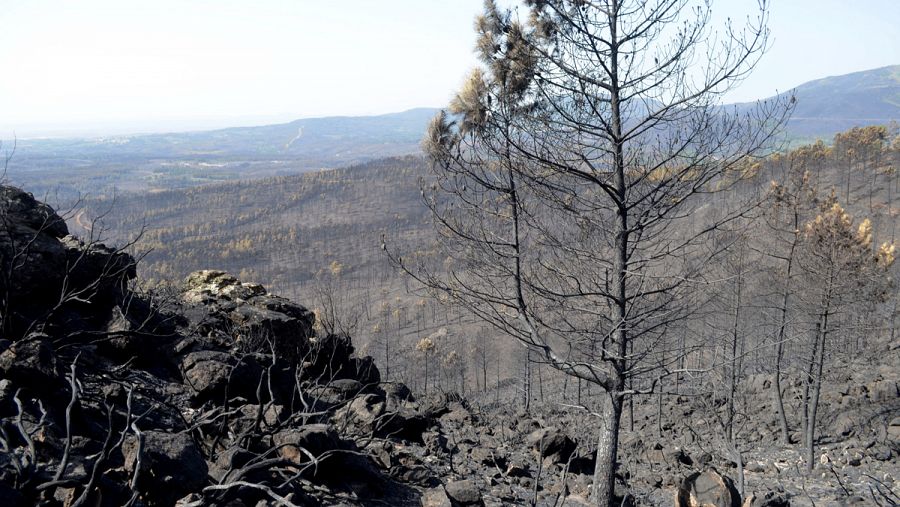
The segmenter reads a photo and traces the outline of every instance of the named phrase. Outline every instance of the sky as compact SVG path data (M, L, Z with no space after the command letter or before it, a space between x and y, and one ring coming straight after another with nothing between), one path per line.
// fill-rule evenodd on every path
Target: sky
M473 19L481 10L481 0L0 0L0 138L36 136L190 130L227 126L265 124L315 116L383 114L418 107L445 106L475 63ZM770 23L772 46L749 79L727 97L728 101L744 101L767 97L813 79L900 63L900 0L773 0ZM741 20L757 2L750 0L715 0L713 7L717 23L729 16Z

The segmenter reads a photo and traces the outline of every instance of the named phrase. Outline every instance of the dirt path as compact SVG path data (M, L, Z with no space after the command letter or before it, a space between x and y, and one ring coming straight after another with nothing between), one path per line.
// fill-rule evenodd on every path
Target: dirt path
M75 214L71 221L74 226L78 229L79 236L85 236L89 235L92 228L92 224L90 220L86 217L86 213L84 209L80 209Z

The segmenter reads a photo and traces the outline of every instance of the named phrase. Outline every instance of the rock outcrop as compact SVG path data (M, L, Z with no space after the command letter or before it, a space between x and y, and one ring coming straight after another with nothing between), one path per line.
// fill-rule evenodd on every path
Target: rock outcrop
M85 242L70 235L65 222L52 208L35 200L32 195L14 187L0 185L0 274L0 294L5 313L3 322L5 337L19 337L31 331L54 327L69 334L97 332L109 319L112 308L122 300L128 282L136 276L135 258L122 250L111 248L97 241Z
M12 187L0 187L0 259L4 265L0 296L8 311L2 314L0 346L0 420L3 450L0 454L0 494L4 504L43 505L252 505L270 500L293 505L364 503L366 498L417 498L415 491L397 481L360 447L360 438L373 436L363 431L354 434L334 423L335 413L366 397L393 398L379 387L380 376L372 358L356 357L349 336L319 336L313 331L314 317L306 308L220 271L205 270L189 275L176 297L133 291L129 283L135 276L135 260L123 251L72 237L60 215L28 194ZM369 430L391 438L383 421ZM405 387L390 390L409 393Z
M313 335L314 315L305 308L284 298L268 294L260 284L244 283L228 273L215 270L204 270L189 274L184 283L183 301L193 307L188 314L195 333L209 337L224 337L228 344L246 352L272 353L286 359L295 361L306 355L309 350L309 340Z

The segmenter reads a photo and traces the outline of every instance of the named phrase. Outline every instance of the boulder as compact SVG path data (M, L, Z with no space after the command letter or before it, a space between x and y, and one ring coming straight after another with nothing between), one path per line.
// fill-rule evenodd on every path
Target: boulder
M894 417L890 422L887 429L887 437L891 440L895 442L900 442L900 417Z
M375 359L370 356L366 356L361 358L353 358L351 361L351 377L368 386L373 386L379 384L381 380L380 372L375 363Z
M402 465L391 466L389 471L390 476L402 482L417 485L423 487L433 487L441 483L434 472L425 466L419 465L408 466Z
M168 369L173 366L166 354L173 339L177 337L174 321L178 319L173 316L163 315L154 309L149 301L131 296L125 304L125 309L119 303L112 307L106 323L102 328L106 334L106 339L96 341L98 354L120 362L131 361L135 365L158 370Z
M204 401L224 396L227 390L229 397L241 396L254 399L262 369L256 362L248 358L240 360L228 353L215 351L198 351L189 353L182 359L181 364L185 383L191 388L198 400Z
M474 481L470 480L451 481L446 485L445 490L448 498L453 506L479 506L484 505L480 491Z
M228 472L239 469L256 457L256 455L238 446L235 446L219 452L212 457L214 460L208 461L209 469L209 475L216 481L222 481Z
M427 414L404 408L398 410L386 412L383 416L379 418L374 428L375 435L380 437L419 443L424 443L423 439L423 435L434 423L434 419Z
M311 454L316 459L326 452L341 448L341 443L332 425L324 424L311 424L299 428L278 432L273 437L273 444L279 448L278 452L281 457L298 465L311 462L311 459L307 453ZM321 462L326 464L328 459Z
M890 461L892 456L893 451L890 446L884 445L877 445L867 450L868 455L878 461Z
M67 285L75 289L89 287L94 296L91 300L91 304L96 304L97 297L109 294L118 294L114 290L124 291L128 281L136 278L136 261L131 255L100 243L86 243L73 235L68 235L60 240L65 247L66 261L71 268L68 274Z
M228 420L228 427L232 434L238 436L255 432L264 431L277 426L282 419L284 408L282 405L272 404L261 405L253 404L247 404L240 407L235 415Z
M369 428L373 428L381 417L385 412L385 402L383 398L375 394L367 394L367 395L355 398L350 404L337 414L340 417L350 423Z
M740 507L740 496L737 492L731 480L722 476L712 468L705 471L693 473L682 481L676 493L675 507Z
M385 394L386 398L400 403L410 401L408 402L416 401L410 389L406 385L401 382L386 382L379 385Z
M870 397L873 401L880 402L885 402L893 400L900 397L900 384L896 381L888 379L881 379L868 384L867 389Z
M9 217L14 217L14 221L50 237L58 239L68 235L68 229L64 220L49 206L36 200L32 194L15 187L0 184L0 216Z
M183 298L186 302L195 304L212 302L219 299L233 300L238 299L246 299L254 295L265 294L265 290L255 284L243 284L235 277L223 271L215 270L201 270L189 274L184 281L184 289Z
M50 345L50 340L47 335L35 333L18 342L13 344L0 354L0 376L10 381L18 388L24 388L37 395L56 394L64 382L61 376L56 357Z
M567 461L577 447L575 443L564 433L559 428L553 427L549 427L536 430L527 436L526 440L529 446L542 458L548 458L555 463L563 463Z
M354 398L347 406L342 408L335 413L335 419L344 424L350 424L361 434L419 443L424 444L423 435L436 420L427 412L403 406L392 410L388 410L385 398L378 394L371 393Z
M448 423L455 423L461 425L463 425L471 423L471 413L461 402L453 402L448 405L448 412L440 416L441 422Z
M741 506L742 507L790 507L790 502L784 495L769 490L768 492L761 494L754 493L747 496Z
M425 491L422 498L422 507L453 507L453 506L444 488L439 486Z
M230 320L235 326L235 336L236 344L243 350L266 353L270 351L270 340L280 358L300 358L307 347L307 341L311 334L311 326L306 322L286 314L250 304L239 304L229 315Z
M139 446L138 439L131 435L123 442L122 449L126 471L131 475L140 460L140 470L137 486L147 504L163 506L173 505L177 500L192 492L198 491L206 485L208 469L207 464L191 437L185 433L168 433L160 431L145 431L143 435L144 441L142 450L139 457L138 452Z
M858 419L857 411L845 411L836 415L836 416L830 425L830 429L829 433L833 436L838 437L845 437L854 434L860 426Z
M345 402L351 400L362 392L364 388L362 384L358 381L353 379L339 379L324 385L315 385L306 390L306 402L315 405L323 405L330 408Z
M354 352L354 348L350 337L346 335L330 334L316 340L311 346L309 352L304 360L304 378L318 383L327 383L339 378L355 378L356 372L356 365L352 361L351 357Z
M317 482L339 488L348 489L362 495L377 494L383 486L383 478L375 466L360 451L353 442L340 439L332 424L309 424L296 429L281 431L273 436L273 444L279 447L279 453L281 457L298 465L310 465L304 472L307 477Z
M30 316L37 316L41 310L46 311L51 303L58 301L66 268L66 249L59 239L27 226L17 220L17 216L4 217L10 222L0 227L0 257L5 265L6 260L17 256L17 264L10 277L8 288L9 293L17 295L16 303L10 310L26 313Z

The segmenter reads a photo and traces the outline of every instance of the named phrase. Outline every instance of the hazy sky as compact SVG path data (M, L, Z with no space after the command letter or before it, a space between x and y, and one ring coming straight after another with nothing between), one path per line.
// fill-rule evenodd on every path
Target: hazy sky
M482 9L480 0L0 0L0 137L83 131L89 133L185 129L282 121L308 116L376 114L426 106L444 106L474 63L472 19ZM773 46L755 72L729 99L739 101L765 97L812 79L900 63L900 0L774 0L771 16ZM751 0L719 0L714 3L716 15L742 17L756 3Z

